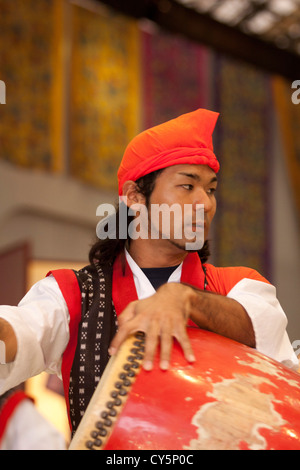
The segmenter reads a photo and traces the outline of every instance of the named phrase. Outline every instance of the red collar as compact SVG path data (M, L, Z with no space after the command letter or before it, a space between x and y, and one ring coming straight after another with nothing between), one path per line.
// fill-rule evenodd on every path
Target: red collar
M124 253L120 254L114 263L113 270L112 296L117 315L119 315L130 302L138 299L138 298L132 272L128 264ZM186 257L183 263L181 277L181 282L188 284L200 289L204 289L204 282L205 278L203 268L198 253L189 253Z

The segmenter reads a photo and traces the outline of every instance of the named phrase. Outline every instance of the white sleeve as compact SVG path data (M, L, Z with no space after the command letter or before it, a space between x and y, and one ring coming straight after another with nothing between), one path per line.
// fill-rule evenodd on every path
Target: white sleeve
M288 367L298 370L299 366L299 362L290 342L286 331L287 319L285 314L276 296L276 290L274 286L264 282L245 278L236 284L227 296L239 302L246 310L252 322L256 339L256 349L260 352L282 363Z
M7 306L0 306L0 317L6 320L13 327L17 340L17 354L14 362L0 366L0 395L31 377L45 371L60 375L62 355L69 341L69 312L65 301L56 281L53 276L49 276L34 285L21 301L17 307Z

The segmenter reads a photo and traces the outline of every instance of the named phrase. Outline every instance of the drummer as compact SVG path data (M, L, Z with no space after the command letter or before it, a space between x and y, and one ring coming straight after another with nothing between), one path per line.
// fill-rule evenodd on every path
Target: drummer
M216 192L219 163L213 149L212 135L219 114L200 108L143 132L130 142L124 154L118 173L120 203L115 216L117 225L116 236L97 240L90 252L90 265L80 271L55 271L32 287L18 307L0 307L0 339L6 350L5 364L0 365L0 394L28 378L45 370L63 376L73 431L77 427L110 356L115 354L126 337L137 331L147 334L143 367L147 370L152 370L154 354L160 344L160 367L168 370L173 339L177 338L187 362L196 361L188 338L187 325L208 330L235 340L259 351L292 368L298 369L298 363L286 331L287 319L276 297L276 289L255 270L244 267L217 268L209 263L209 230L216 211ZM175 206L179 210L174 217L169 210L169 230L165 230L163 217L154 219L155 208ZM190 210L190 219L180 218L186 207ZM137 219L144 236L138 236ZM125 236L123 222L126 218ZM181 239L177 234L181 227Z

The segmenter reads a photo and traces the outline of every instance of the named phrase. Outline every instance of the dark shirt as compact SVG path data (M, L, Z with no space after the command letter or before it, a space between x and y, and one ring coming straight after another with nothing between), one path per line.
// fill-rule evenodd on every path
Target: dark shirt
M171 267L149 268L142 268L142 270L149 280L155 289L156 291L162 284L166 283L173 272L179 266L173 266Z

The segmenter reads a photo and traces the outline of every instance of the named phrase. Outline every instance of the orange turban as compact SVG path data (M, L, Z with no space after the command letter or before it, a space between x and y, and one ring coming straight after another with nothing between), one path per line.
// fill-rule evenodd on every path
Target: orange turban
M126 149L118 171L119 191L120 196L122 193L123 184L128 180L136 181L139 178L157 170L178 164L196 164L207 165L217 173L219 169L219 163L213 151L212 134L216 124L219 114L214 112L203 109L199 109L193 112L182 115L174 119L149 129L136 136L129 144Z

